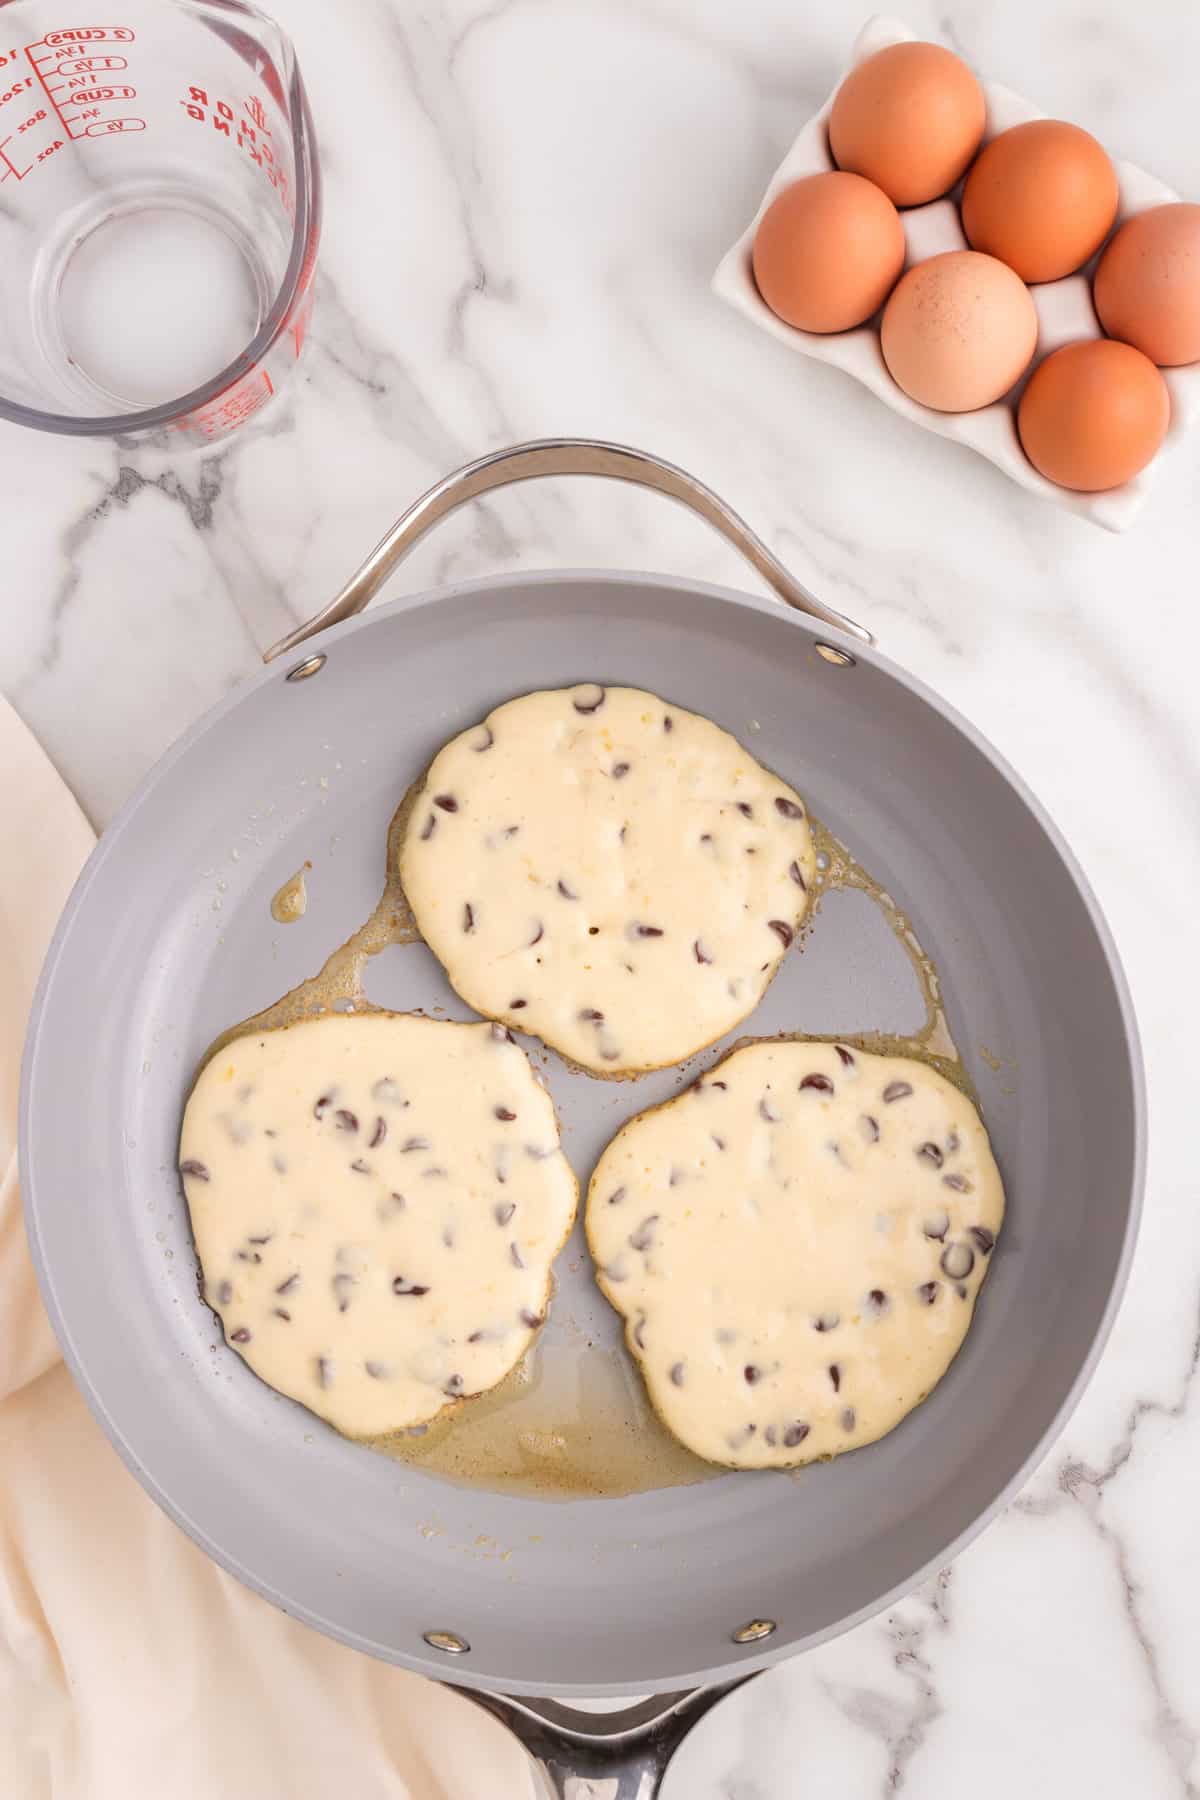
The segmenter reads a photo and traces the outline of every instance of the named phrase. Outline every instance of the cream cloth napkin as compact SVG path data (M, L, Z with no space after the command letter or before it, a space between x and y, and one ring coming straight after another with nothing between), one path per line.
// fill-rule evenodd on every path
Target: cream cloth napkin
M436 1800L532 1800L532 1769L514 1740L471 1704L433 1684L331 1643L243 1588L207 1559L147 1498L96 1426L63 1364L36 1288L23 1230L15 1156L20 1053L34 985L54 924L94 838L85 818L28 731L0 698L0 1795L5 1800Z

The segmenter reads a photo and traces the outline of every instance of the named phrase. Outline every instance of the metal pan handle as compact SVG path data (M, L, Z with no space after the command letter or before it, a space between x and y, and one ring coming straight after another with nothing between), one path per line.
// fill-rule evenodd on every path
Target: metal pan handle
M373 598L398 564L435 524L468 501L507 485L542 476L595 475L624 481L660 492L684 505L719 531L756 569L786 604L868 645L875 641L867 630L817 599L788 571L743 520L710 489L674 464L633 448L597 440L556 438L531 442L487 455L444 478L407 509L340 591L322 610L265 652L266 663L301 644L326 627L358 614Z
M614 1712L587 1713L550 1699L522 1699L459 1687L455 1690L487 1711L515 1733L532 1758L547 1800L655 1800L670 1760L688 1733L709 1710L752 1676L722 1686L655 1696Z

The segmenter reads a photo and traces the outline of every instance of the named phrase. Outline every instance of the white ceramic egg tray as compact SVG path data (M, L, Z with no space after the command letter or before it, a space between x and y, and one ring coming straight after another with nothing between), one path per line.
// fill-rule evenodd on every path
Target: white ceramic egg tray
M877 319L850 331L825 336L793 329L773 314L761 299L752 273L751 252L758 223L774 195L797 179L834 168L827 141L827 123L836 88L818 113L806 124L771 179L755 218L722 260L713 279L713 292L792 350L845 370L896 412L927 429L975 450L1023 487L1111 531L1126 530L1141 509L1158 459L1200 418L1200 364L1162 371L1171 395L1172 415L1166 441L1155 460L1128 484L1096 494L1073 493L1044 479L1023 455L1016 428L1016 404L1027 375L1000 401L971 413L944 414L915 403L893 382L882 356ZM1031 286L1040 328L1031 370L1045 356L1068 342L1102 335L1090 298L1090 265L1061 281ZM906 239L906 268L944 251L968 248L953 196L900 212ZM1139 167L1113 159L1119 185L1118 220L1181 196ZM987 110L984 142L1016 124L1047 115L1005 87L983 81ZM875 16L861 31L851 51L849 69L890 44L914 39L916 35L899 20Z

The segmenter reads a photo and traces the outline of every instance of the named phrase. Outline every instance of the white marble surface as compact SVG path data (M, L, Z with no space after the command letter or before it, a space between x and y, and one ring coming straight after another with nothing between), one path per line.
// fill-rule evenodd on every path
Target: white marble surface
M257 650L327 597L406 500L461 460L510 441L557 431L611 436L655 449L693 469L740 507L813 588L875 628L883 645L976 720L1043 797L1079 853L1115 928L1139 1008L1149 1068L1153 1137L1147 1214L1131 1287L1110 1346L1082 1407L1026 1492L950 1570L886 1617L756 1683L705 1722L667 1783L667 1800L847 1800L901 1792L927 1800L1007 1800L1012 1793L1151 1800L1200 1795L1200 1552L1195 1524L1200 1248L1194 1081L1179 1053L1195 1036L1194 896L1200 883L1197 556L1200 465L1193 450L1170 459L1136 528L1116 539L1021 492L960 447L920 434L834 370L793 358L711 298L707 281L796 129L828 88L865 13L830 0L558 0L273 0L297 42L319 126L329 198L316 313L303 369L275 408L216 452L175 455L0 430L5 582L0 682L101 826L181 728L254 667ZM979 68L1197 196L1195 105L1184 75L1200 66L1200 13L1191 0L912 3L910 23L959 47ZM450 523L402 574L406 588L511 567L602 565L675 571L745 586L739 565L701 526L646 496L576 483L524 489Z

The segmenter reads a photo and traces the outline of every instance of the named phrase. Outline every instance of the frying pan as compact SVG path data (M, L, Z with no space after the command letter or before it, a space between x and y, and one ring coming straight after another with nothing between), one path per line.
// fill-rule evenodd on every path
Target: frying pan
M268 666L202 719L158 764L102 839L74 891L47 957L27 1042L20 1149L29 1235L46 1302L75 1377L122 1457L155 1500L224 1567L289 1612L357 1648L457 1684L519 1731L556 1794L649 1800L682 1733L716 1699L765 1665L869 1618L963 1546L1021 1483L1073 1407L1104 1343L1130 1261L1144 1166L1144 1103L1136 1028L1114 946L1076 863L1036 801L973 728L798 584L717 496L674 467L621 446L557 439L488 456L439 484L405 515L326 611L268 653ZM180 1111L197 1061L214 1036L306 976L369 914L381 888L385 827L404 790L442 742L512 694L589 680L644 686L722 723L798 789L899 904L939 968L950 1027L977 1088L1010 1196L1006 1225L964 1350L928 1401L882 1442L798 1475L737 1473L615 1497L555 1499L455 1482L347 1442L262 1384L230 1350L202 1302L175 1162ZM423 531L467 499L532 475L589 473L638 482L681 500L725 533L776 590L772 599L650 575L528 574L468 583L356 614ZM912 1031L920 1004L897 939L860 894L830 893L803 955L792 955L747 1029L839 1034ZM727 1047L719 1044L687 1068L613 1085L546 1063L572 1161L582 1178L625 1116L663 1098ZM600 1357L619 1359L619 1333L576 1242L566 1251L539 1365L587 1391ZM367 986L379 1004L464 1011L422 945L381 955ZM310 913L285 932L271 924L269 897L306 859L312 863ZM599 1717L567 1702L634 1691L651 1697Z

